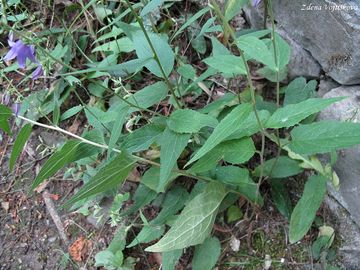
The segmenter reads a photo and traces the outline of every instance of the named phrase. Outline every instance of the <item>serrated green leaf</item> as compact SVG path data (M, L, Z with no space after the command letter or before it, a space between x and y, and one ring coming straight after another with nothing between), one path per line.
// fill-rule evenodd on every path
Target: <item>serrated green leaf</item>
M291 104L295 104L306 100L312 98L316 97L316 93L317 81L315 80L310 81L306 84L306 79L303 77L299 77L290 82L290 84L286 87L285 91L284 106Z
M167 122L168 127L173 131L179 133L196 133L200 131L200 129L206 126L211 127L215 127L218 123L217 119L211 116L200 113L194 110L186 109L179 109L174 112L171 115L168 119Z
M166 128L162 136L160 146L161 146L160 155L160 180L159 185L157 189L158 192L164 192L166 187L169 183L169 178L173 169L176 165L177 160L187 145L190 138L191 134L182 134L176 133L172 131L168 128Z
M302 239L303 236L307 233L310 228L318 210L322 202L326 192L326 179L322 176L311 176L306 183L303 194L294 209L291 216L289 232L289 239L290 243L294 243Z
M237 45L239 48L241 50L248 56L252 59L253 59L267 66L272 70L276 71L278 69L277 68L273 54L268 48L265 43L265 42L254 36L242 36L237 39Z
M216 264L217 261L221 253L221 244L217 237L213 237L211 238L207 238L202 244L195 247L194 258L193 256L192 263L192 269L195 270L212 270Z
M205 143L186 165L188 165L197 160L203 156L210 151L224 140L229 134L233 133L236 128L242 125L244 121L249 115L252 109L251 104L245 103L247 104L242 104L235 107L216 127Z
M217 212L219 206L227 193L223 185L219 183L209 183L204 191L198 195L191 201L186 206L171 228L159 242L147 248L146 251L153 252L162 252L180 249L194 245L201 244L208 236L211 231Z
M98 173L87 183L69 200L65 203L63 207L67 207L74 203L78 201L100 193L116 187L125 180L128 175L133 168L136 162L135 158L124 151L121 153L108 164L104 167L100 169Z
M360 124L349 122L327 121L322 121L311 124L295 127L291 132L292 139L288 147L293 151L299 154L314 154L331 152L342 148L346 148L355 145L360 144Z
M135 238L127 247L128 248L130 248L141 243L148 243L162 236L165 230L165 226L153 226L145 225L139 233Z
M212 56L205 59L202 61L219 72L228 74L239 75L245 75L246 73L246 69L244 64L241 58L233 55L215 55L217 56Z
M80 141L70 140L63 145L61 149L53 154L45 163L41 169L39 173L35 179L32 185L32 189L36 188L40 184L45 180L50 177L54 175L55 173L66 165L70 163L81 159L87 157L97 154L99 152L99 148L88 144L86 144Z
M343 99L343 97L338 97L336 98L330 98L326 99L318 98L312 98L296 104L291 104L277 110L275 112L266 123L265 126L267 128L277 128L290 127L295 125L309 116L322 110L333 103L339 101Z
M165 74L164 75L162 71L157 62L153 59L144 65L150 72L157 76L161 78L168 77L173 69L174 63L174 54L172 50L167 41L167 38L155 33L149 32L147 33L157 55L160 63ZM153 58L153 52L144 34L141 30L139 30L132 34L132 39L135 49L137 55L139 59L144 59Z
M30 124L26 124L20 131L14 143L14 145L11 154L9 163L10 167L10 170L13 170L13 168L18 157L21 153L25 144L29 137L31 133L32 128Z
M280 156L278 159L274 158L266 161L263 165L264 166L263 171L263 176L268 176L272 178L285 178L291 176L296 175L302 172L303 170L300 166L299 162L290 158L286 156ZM260 165L255 169L254 174L256 176L260 176L261 165ZM275 164L274 166L274 162L276 162Z

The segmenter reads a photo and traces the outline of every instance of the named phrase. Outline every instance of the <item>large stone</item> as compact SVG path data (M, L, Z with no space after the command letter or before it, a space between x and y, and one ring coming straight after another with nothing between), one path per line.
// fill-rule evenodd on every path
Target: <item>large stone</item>
M317 60L327 74L340 84L349 85L360 83L360 52L359 48L360 40L360 0L348 1L350 0L307 0L299 1L277 0L272 1L276 19L279 26L285 29L289 36L297 42L301 47L310 52L313 57Z
M314 57L292 38L284 28L278 25L276 30L289 44L291 48L291 55L290 60L288 66L288 79L292 80L297 77L303 76L309 79L318 78L321 74L322 70L321 67ZM245 18L252 28L259 29L263 29L263 8L261 4L260 6L255 8L248 6L244 8ZM267 27L272 27L268 23Z
M333 191L331 193L349 212L356 223L360 226L360 150L360 146L355 146L338 152L338 159L334 167L340 179L340 188L339 192ZM342 101L333 104L319 114L319 120L332 120L351 121L360 123L360 86L346 87L342 86L334 89L324 95L324 98L347 96L348 98Z

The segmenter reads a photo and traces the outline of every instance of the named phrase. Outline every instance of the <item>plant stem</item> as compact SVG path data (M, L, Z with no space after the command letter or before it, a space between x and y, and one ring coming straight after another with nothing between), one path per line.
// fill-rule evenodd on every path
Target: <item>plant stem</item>
M253 110L258 124L261 132L261 150L259 156L260 154L260 165L261 167L259 179L260 184L263 177L264 151L265 153L265 136L267 133L262 123L258 113L256 109L256 103L255 92L251 77L250 69L246 60L243 52L239 49L241 58L243 62L246 69L247 78L248 84L250 88L251 97ZM220 17L221 21L222 21L225 28L227 28L223 30L228 32L233 40L233 42L237 40L236 39L235 33L222 14L218 6L215 1L216 0L211 0L211 4L213 5L213 8L218 17Z
M181 108L181 104L179 102L177 98L173 87L171 83L166 75L157 53L154 47L146 30L143 23L142 19L136 12L133 8L129 0L125 0L130 9L140 26L143 32L148 43L153 54L153 57L159 67L163 77L175 101L178 108Z

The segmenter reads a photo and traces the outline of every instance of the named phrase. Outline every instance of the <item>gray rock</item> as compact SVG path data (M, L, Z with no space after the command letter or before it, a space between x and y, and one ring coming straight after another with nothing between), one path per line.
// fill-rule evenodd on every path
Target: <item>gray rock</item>
M305 0L301 1L273 0L274 15L279 29L284 29L289 37L297 44L312 56L320 65L327 75L331 77L340 84L347 85L360 84L360 63L358 60L360 56L360 52L358 45L360 41L360 0ZM261 5L258 7L248 7L244 9L247 20L252 27L259 29L263 28L263 9ZM308 69L307 64L303 65L296 66L297 69ZM298 51L297 47L292 45L296 52Z
M360 83L360 63L358 60L360 56L359 44L360 40L360 0L338 0L334 1L330 0L305 0L301 1L273 0L273 5L276 19L279 25L287 31L288 35L298 43L301 47L310 52L313 57L317 60L327 74L340 84L349 85ZM336 7L341 10L329 10L329 7ZM307 9L322 9L320 10L305 10Z
M319 97L322 97L331 90L340 86L337 82L334 81L330 78L324 78L320 80L318 87L318 91L317 93Z
M277 26L277 31L289 44L291 48L291 56L290 61L288 65L288 79L291 80L297 77L303 76L310 79L319 77L322 71L320 64L316 61L314 57L292 38L284 28L278 25ZM244 15L247 21L252 28L259 29L263 29L263 13L264 9L261 5L257 7L248 6L244 8ZM267 26L269 28L272 26L268 23Z
M335 216L338 223L335 225L336 237L340 236L341 240L341 245L338 250L338 254L342 257L341 261L345 269L350 270L355 270L359 269L360 261L360 231L359 226L355 223L353 221L347 210L341 206L341 205L336 199L331 196L326 196L325 201L326 205L328 206L330 210Z
M313 58L309 52L305 50L282 29L278 27L277 31L289 44L291 48L291 55L290 60L288 66L288 79L293 80L294 78L302 76L311 79L319 77L322 70L318 62Z
M360 192L360 146L356 146L351 148L345 149L338 152L338 159L334 167L340 179L340 188L339 192L331 192L337 199L349 212L356 223L360 226L360 202L359 198ZM339 87L332 90L323 96L324 98L344 96L350 97L340 102L335 103L320 113L318 119L323 120L335 120L360 122L360 86L355 86L351 87Z

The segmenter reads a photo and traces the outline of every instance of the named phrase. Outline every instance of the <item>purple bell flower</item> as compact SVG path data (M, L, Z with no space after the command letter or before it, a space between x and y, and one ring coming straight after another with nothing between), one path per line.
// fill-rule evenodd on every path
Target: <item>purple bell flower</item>
M38 78L42 73L43 75L43 70L41 65L35 56L35 47L32 45L28 45L24 44L21 40L17 40L16 43L13 39L13 35L11 33L9 36L8 43L11 48L9 52L5 55L3 59L4 61L8 61L12 60L16 58L19 66L20 68L25 69L26 67L26 60L28 59L32 62L38 64L37 68L35 70L32 75L32 79L34 80Z

